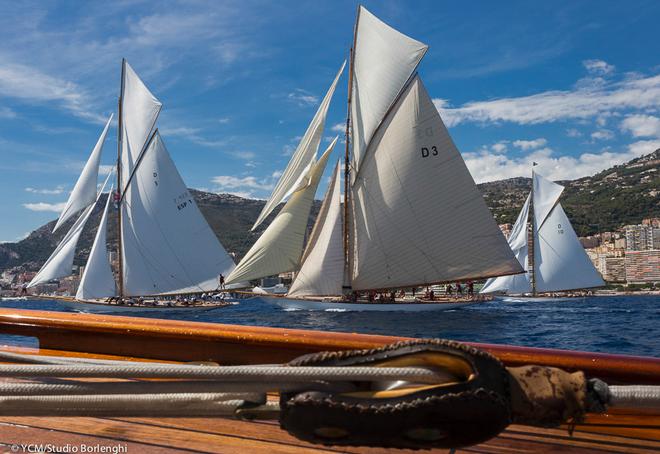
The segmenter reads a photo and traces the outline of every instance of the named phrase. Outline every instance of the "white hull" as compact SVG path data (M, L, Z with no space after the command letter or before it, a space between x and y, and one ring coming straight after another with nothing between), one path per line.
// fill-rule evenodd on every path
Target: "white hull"
M120 313L133 312L176 311L207 311L231 305L238 304L237 302L231 302L223 304L213 304L193 306L168 306L164 305L154 306L138 306L110 304L99 302L92 302L57 300L58 303L65 307L79 312L94 313Z
M350 311L396 311L411 312L440 311L457 309L483 302L485 301L475 301L455 302L447 303L443 302L433 303L419 302L403 303L350 303L327 300L299 299L280 297L259 296L262 300L289 310L328 311L335 311L339 312Z

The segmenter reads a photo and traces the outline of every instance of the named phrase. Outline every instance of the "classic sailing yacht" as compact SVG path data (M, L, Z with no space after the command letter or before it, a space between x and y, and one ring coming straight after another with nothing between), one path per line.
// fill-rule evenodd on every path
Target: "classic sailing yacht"
M488 280L480 293L490 293L501 292L520 295L529 294L534 297L539 293L543 293L582 289L604 286L604 282L587 255L579 241L559 201L564 187L551 181L532 170L532 189L512 229L509 239L509 245L521 265L528 273L511 276L503 276ZM531 242L529 237L531 231Z
M136 306L112 305L106 303L108 298L125 299L149 297L155 300L162 296L215 291L218 286L217 279L220 274L229 275L235 265L202 215L176 168L155 125L162 105L147 88L127 62L123 59L119 107L117 176L118 191L114 196L118 211L118 269L116 286L106 247L108 212L111 206L109 197L78 290L74 307L79 308L84 302L87 308L126 310ZM56 228L81 209L85 209L60 245L29 286L70 275L76 243L94 205L89 203L91 190L96 199L96 183L101 152L110 121L109 120L57 224ZM214 307L207 304L198 307Z
M360 303L346 301L352 292L410 288L433 284L521 273L523 269L513 255L483 200L459 152L451 139L416 70L428 46L398 32L381 21L364 8L359 7L349 70L348 111L346 142L343 220L341 215L339 171L336 171L304 254L300 255L300 269L287 297L265 297L283 306L305 309L390 310L434 310L451 308L475 302L428 303L424 302ZM269 275L286 270L271 268ZM336 234L343 224L343 235ZM270 237L271 242L277 244L278 238Z

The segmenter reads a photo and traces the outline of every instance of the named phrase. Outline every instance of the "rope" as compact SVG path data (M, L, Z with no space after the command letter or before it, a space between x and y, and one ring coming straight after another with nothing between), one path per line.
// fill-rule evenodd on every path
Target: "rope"
M263 366L256 365L244 366L221 366L155 365L146 366L142 364L128 365L82 365L78 364L62 365L10 365L0 365L0 377L61 377L120 378L186 378L209 379L228 381L292 382L323 381L395 381L400 380L429 384L441 381L443 376L430 369L407 367L321 367Z

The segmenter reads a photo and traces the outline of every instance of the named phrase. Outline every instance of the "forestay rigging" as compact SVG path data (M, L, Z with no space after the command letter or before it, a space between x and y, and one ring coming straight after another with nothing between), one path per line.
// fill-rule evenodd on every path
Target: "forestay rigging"
M340 162L336 166L329 186L303 256L301 268L291 286L288 295L292 297L336 295L340 295L342 291L342 284L344 273L344 264L342 230L341 199L341 187Z
M307 186L295 192L277 216L246 254L226 280L228 284L256 279L281 273L297 270L300 266L301 257L303 250L305 235L311 208L317 188L326 166L328 158L336 143L336 137L317 162L311 166Z
M351 116L353 155L353 172L359 169L366 149L372 137L388 110L402 90L406 82L411 76L427 50L428 46L401 33L383 22L361 5L358 12L354 47Z
M481 278L519 273L523 271L494 220L419 77L415 75L386 117L364 153L352 189L353 236L354 240L352 284L354 290L393 288L433 283Z
M84 208L95 202L97 195L97 186L100 161L103 147L113 115L111 114L86 163L52 232L57 231L67 220Z
M222 246L204 218L178 172L157 130L148 145L141 162L126 190L122 206L122 238L124 294L130 296L207 291L216 290L218 274L227 275L234 267L233 261Z
M116 285L113 273L111 267L107 250L107 219L112 197L113 186L111 186L106 202L100 223L76 294L76 299L81 300L87 300L104 298L116 295Z
M346 62L344 62L339 70L306 131L287 166L253 226L252 231L256 229L280 203L286 199L294 192L308 184L303 180L307 177L312 161L312 157L316 155L322 136L329 106L339 79L344 69Z

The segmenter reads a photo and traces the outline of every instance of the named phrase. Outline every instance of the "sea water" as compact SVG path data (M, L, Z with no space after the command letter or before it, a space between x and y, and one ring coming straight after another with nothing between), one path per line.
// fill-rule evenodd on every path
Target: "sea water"
M602 296L562 300L532 301L512 300L498 300L454 310L431 312L381 312L287 311L256 298L242 301L237 305L202 311L162 310L147 312L127 312L121 315L206 322L376 334L423 338L441 338L479 342L637 355L660 356L660 296ZM70 312L56 301L19 300L12 301L0 301L0 307L59 311ZM0 343L29 344L34 340L17 340L2 335Z

